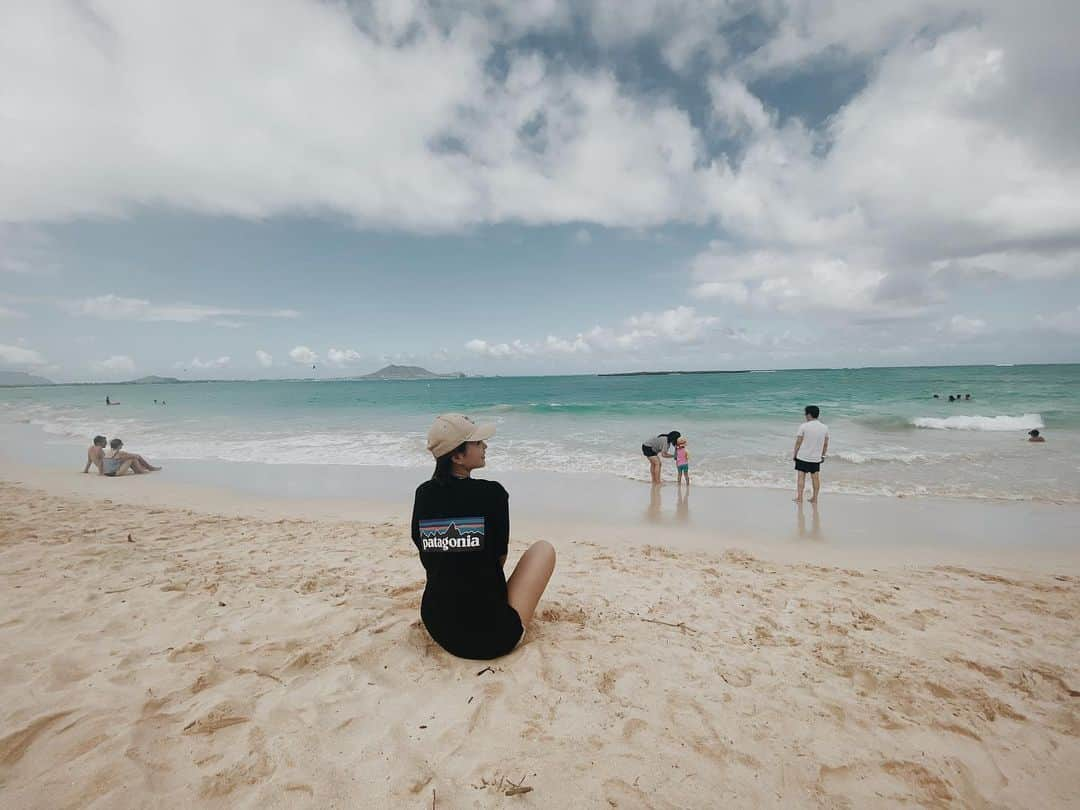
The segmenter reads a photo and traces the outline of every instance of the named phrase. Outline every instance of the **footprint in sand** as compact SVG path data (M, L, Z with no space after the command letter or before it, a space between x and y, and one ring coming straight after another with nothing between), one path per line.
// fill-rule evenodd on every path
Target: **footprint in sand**
M204 715L191 721L184 726L182 733L187 735L212 734L222 729L250 721L250 707L237 704L232 701L223 701L212 708Z
M0 739L0 766L11 766L18 762L37 738L51 726L62 718L72 713L73 709L46 715L39 718Z
M718 674L722 681L730 686L738 688L744 688L750 686L752 682L752 674L749 670L741 669L728 669L724 670L718 670Z

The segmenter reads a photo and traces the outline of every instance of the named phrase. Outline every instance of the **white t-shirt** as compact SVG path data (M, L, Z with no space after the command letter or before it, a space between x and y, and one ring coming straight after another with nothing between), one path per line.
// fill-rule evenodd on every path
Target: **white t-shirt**
M825 424L817 420L810 420L802 423L799 427L796 436L804 438L796 455L796 459L812 463L821 462L825 441L828 436L828 429Z

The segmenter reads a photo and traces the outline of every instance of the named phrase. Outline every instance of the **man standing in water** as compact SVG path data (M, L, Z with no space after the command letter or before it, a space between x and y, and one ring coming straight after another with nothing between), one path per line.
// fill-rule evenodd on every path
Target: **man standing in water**
M809 503L817 503L820 487L820 466L827 454L829 435L827 426L818 420L820 412L818 406L810 405L804 409L805 421L799 426L793 453L794 462L797 473L797 481L795 502L802 503L806 473L811 475L813 493Z

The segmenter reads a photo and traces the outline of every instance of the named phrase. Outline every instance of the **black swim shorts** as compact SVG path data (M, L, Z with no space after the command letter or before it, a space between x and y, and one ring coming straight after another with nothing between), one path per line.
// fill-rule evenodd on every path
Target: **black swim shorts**
M436 611L422 610L422 618L429 633L440 646L452 655L462 658L480 660L490 660L507 654L515 648L524 633L524 629L517 611L507 603L496 607L494 614L486 617L483 626L455 625L440 621L431 614Z
M651 447L649 445L643 444L642 449L643 454L647 457L655 457L659 454Z
M810 462L797 459L795 461L795 469L800 472L807 473L818 473L820 470L821 462Z

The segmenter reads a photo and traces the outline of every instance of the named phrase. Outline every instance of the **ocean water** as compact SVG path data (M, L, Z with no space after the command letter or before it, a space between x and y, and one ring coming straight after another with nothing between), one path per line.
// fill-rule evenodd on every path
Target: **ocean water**
M499 425L487 457L491 476L501 469L597 472L647 481L649 468L639 449L644 438L677 429L688 438L695 487L792 487L791 451L804 404L818 404L831 431L830 456L823 468L825 486L832 491L864 494L1080 502L1080 365L951 367L777 371L709 375L518 377L423 381L279 381L121 385L85 385L0 389L0 422L35 424L48 441L81 450L95 432L123 438L127 447L158 460L220 460L284 464L381 465L430 469L423 438L434 414L458 410ZM1040 427L1048 441L1040 446L1026 443L1026 430ZM948 394L972 394L972 401L948 403ZM665 478L674 478L674 467L666 461ZM106 394L122 404L105 408Z

